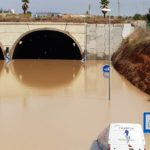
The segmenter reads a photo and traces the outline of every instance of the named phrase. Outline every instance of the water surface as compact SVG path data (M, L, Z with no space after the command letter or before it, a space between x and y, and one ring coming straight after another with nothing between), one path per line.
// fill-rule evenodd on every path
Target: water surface
M102 72L102 66L108 62L100 61L88 61L84 64L79 61L37 60L39 61L31 60L17 60L5 66L1 60L0 63L0 139L0 149L5 150L51 150L97 150L92 147L92 144L102 130L111 122L125 122L138 123L142 124L143 116L143 112L150 112L150 97L137 89L122 77L112 68L111 91L111 101L108 100L108 78L106 78ZM150 136L146 134L146 139L147 149L150 149Z

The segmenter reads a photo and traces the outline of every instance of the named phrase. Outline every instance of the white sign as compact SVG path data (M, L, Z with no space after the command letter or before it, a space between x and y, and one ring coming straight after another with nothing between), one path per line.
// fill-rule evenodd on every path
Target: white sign
M149 129L150 131L150 114L148 115L146 115L146 129Z

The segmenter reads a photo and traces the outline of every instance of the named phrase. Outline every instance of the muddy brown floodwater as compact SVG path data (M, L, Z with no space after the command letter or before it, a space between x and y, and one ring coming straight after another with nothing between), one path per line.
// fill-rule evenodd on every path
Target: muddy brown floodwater
M108 100L108 78L103 76L102 67L107 62L101 61L88 61L84 64L79 61L37 60L16 60L18 61L13 61L8 65L6 65L0 60L0 149L3 150L98 150L92 145L101 131L111 122L121 122L140 123L142 126L143 116L143 112L150 112L150 96L143 93L135 87L133 86L113 69L112 68L111 83L111 101ZM150 135L145 135L147 150L150 150Z

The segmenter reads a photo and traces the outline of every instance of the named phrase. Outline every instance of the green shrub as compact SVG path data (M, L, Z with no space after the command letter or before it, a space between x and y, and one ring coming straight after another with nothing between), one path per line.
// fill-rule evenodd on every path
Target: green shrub
M142 20L143 18L141 14L135 14L133 17L134 20Z

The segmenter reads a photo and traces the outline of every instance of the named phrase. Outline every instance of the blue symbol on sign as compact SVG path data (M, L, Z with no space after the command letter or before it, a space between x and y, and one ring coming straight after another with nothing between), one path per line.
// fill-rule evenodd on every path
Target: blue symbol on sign
M124 132L127 143L129 143L130 139L129 132L128 130L124 130L126 131Z
M126 129L124 133L126 137L127 136L128 138L129 133L128 129L127 131Z
M103 72L105 73L109 73L110 71L110 66L108 65L104 65L103 68Z

